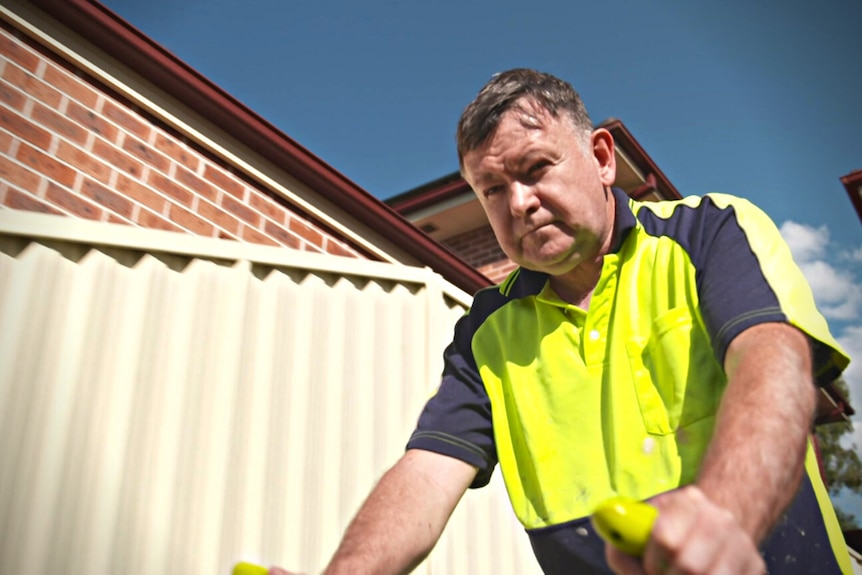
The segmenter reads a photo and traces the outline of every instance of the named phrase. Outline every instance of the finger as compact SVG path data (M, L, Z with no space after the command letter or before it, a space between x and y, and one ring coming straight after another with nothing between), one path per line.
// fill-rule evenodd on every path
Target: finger
M691 513L674 513L662 511L653 529L652 535L645 550L643 558L643 567L645 572L650 575L663 574L667 573L669 568L676 563L678 553L690 545L696 519L696 515Z
M739 564L748 551L738 527L730 514L723 514L723 510L709 510L705 509L696 515L696 519L690 529L685 540L669 564L670 568L665 572L671 575L678 573L697 573L716 572L712 569L719 566L730 566L730 573L741 573L738 569Z
M605 548L606 561L612 570L619 575L645 575L639 559L626 554L616 548L612 545L606 545Z

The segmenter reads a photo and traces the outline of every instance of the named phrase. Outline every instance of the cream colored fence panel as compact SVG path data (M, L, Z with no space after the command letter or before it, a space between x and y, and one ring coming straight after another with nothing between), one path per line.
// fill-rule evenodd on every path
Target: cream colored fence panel
M421 407L436 386L441 350L470 299L431 271L41 215L3 211L0 220L0 573L139 574L226 574L237 559L276 563L311 573L323 568L348 522L375 481L399 457ZM424 573L529 573L538 571L521 528L515 524L500 482L496 478L488 488L468 494L431 557L418 571Z

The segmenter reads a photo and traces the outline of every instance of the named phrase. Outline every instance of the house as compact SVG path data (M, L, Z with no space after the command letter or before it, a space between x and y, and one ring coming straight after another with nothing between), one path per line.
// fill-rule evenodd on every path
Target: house
M396 458L440 372L440 352L475 291L492 280L94 0L7 0L0 8L0 326L0 509L0 572L145 573L224 573L238 560L275 563L308 573L320 569L372 483ZM501 481L496 477L490 486L465 498L441 541L419 572L531 573L539 571L520 526L514 521ZM661 173L639 167L638 193L672 198Z
M476 289L491 284L485 276L94 0L9 0L0 7L0 352L0 572L129 573L225 573L240 559L305 571L321 570L371 485L400 455L421 407L439 382L443 348ZM539 572L498 477L489 487L466 496L437 548L418 571L520 573ZM476 523L496 526L477 537L470 527Z

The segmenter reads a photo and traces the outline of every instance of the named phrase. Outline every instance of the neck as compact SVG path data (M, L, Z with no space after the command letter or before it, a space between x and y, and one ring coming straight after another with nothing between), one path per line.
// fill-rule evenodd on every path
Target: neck
M565 274L550 277L550 286L562 300L577 306L585 310L588 309L591 296L598 282L602 269L603 257L601 256L594 261L582 263L574 270Z
M615 197L610 189L606 188L605 192L608 196L607 206L608 214L608 221L612 223L596 259L580 263L572 271L556 276L552 276L550 280L550 286L562 300L587 310L591 297L600 277L603 265L603 256L610 252L616 240L615 235Z

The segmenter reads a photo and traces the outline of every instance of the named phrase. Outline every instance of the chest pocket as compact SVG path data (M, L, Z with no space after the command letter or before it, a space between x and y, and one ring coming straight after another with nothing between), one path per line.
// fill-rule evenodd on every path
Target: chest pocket
M652 434L663 435L675 432L716 413L724 386L725 376L714 356L707 333L691 318L688 308L674 308L654 319L648 340L633 339L626 342L626 349L631 369L634 388L647 432Z

